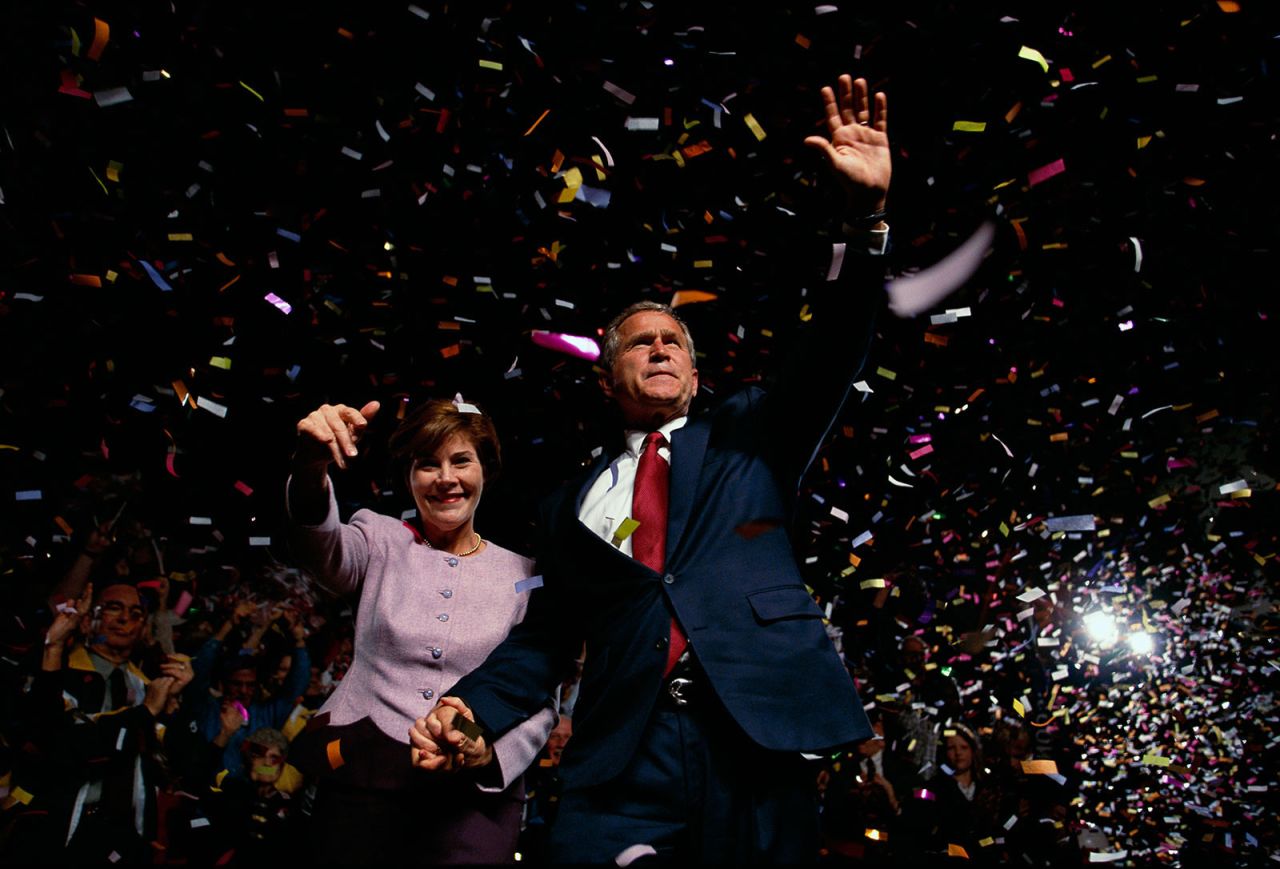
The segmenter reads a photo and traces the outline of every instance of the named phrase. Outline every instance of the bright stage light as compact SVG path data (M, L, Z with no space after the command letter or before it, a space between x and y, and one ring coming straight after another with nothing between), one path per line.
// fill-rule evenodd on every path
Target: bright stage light
M1103 645L1113 644L1118 638L1118 632L1115 619L1109 612L1099 610L1086 615L1083 619L1087 632L1094 641Z
M1128 643L1131 649L1135 654L1142 655L1150 655L1154 650L1154 641L1152 635L1143 630L1130 635L1128 639Z

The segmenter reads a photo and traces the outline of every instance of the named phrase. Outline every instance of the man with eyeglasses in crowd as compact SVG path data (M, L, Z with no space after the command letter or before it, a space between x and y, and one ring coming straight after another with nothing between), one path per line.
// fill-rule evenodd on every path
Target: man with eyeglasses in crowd
M21 791L29 819L15 839L32 851L21 856L33 862L78 865L148 863L156 828L155 794L160 772L158 755L165 728L179 696L192 677L192 666L186 656L168 655L155 679L148 679L132 660L143 636L147 611L137 588L126 580L113 580L96 592L88 585L77 601L60 603L46 636L40 670L32 677L25 701L25 734L32 751L25 752L28 762L15 769L13 793Z

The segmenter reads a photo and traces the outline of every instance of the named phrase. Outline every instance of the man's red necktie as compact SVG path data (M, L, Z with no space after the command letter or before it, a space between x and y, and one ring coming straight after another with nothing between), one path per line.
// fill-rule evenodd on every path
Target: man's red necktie
M637 468L633 495L632 516L639 524L631 536L634 558L660 573L664 570L669 490L669 464L659 453L659 448L667 443L661 432L652 432L644 439ZM670 639L667 662L664 674L669 674L687 645L687 638L674 618L671 622Z

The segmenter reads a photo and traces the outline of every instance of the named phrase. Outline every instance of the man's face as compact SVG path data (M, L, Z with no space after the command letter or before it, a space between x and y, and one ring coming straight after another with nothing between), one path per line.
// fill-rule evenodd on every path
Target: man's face
M229 673L224 682L224 694L228 700L239 702L247 707L253 701L257 687L257 674L253 669L240 669Z
M617 402L627 423L641 428L660 424L687 413L698 386L698 374L680 326L672 317L657 311L642 311L626 319L618 330L619 350L608 379L601 379L604 393Z
M145 613L137 589L126 585L112 585L103 590L93 611L97 626L93 633L103 638L97 641L115 652L126 655L130 654L141 636L144 627Z

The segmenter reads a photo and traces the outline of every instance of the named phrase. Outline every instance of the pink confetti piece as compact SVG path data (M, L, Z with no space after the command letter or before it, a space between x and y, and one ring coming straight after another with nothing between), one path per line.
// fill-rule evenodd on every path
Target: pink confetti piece
M248 485L242 481L236 481L234 485L235 489L246 496L252 495L253 489Z
M291 304L281 298L273 292L269 292L264 297L264 299L287 315L291 313L292 309Z
M1059 159L1032 171L1028 175L1028 182L1030 186L1034 186L1065 171L1065 164L1063 158Z
M532 341L539 346L589 361L595 361L600 355L600 349L596 341L588 337L571 335L540 330L532 330Z
M911 459L915 459L933 452L933 448L931 444L926 444L926 445L909 453Z

